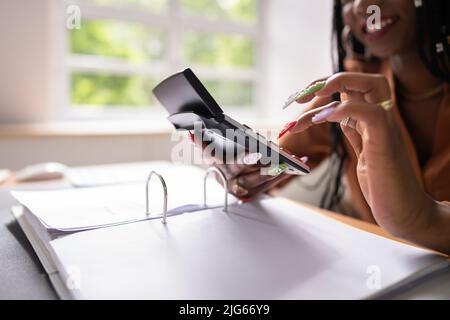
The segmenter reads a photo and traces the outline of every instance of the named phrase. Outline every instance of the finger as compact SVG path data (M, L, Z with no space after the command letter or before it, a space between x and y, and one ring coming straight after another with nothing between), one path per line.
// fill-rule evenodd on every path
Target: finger
M347 72L341 72L343 73L338 73L328 78L324 87L315 94L318 96L329 96L337 92L343 93L350 92L358 92L362 94L367 102L372 103L376 103L390 99L390 88L387 79L383 75L375 74L370 74Z
M244 174L258 171L260 170L260 166L258 165L254 165L250 166L246 165L226 164L215 164L215 166L224 172L224 173L228 180L234 179L236 177L241 174Z
M187 131L187 135L190 142L192 143L197 147L203 150L208 144L202 138L198 136L193 134L191 131Z
M262 153L247 153L243 152L237 155L236 155L229 159L218 159L213 163L218 166L219 166L228 172L230 172L233 177L243 171L247 171L249 170L254 171L259 167L260 163L259 161L262 157ZM251 169L254 165L256 168Z
M255 152L257 153L251 153L245 154L242 160L245 165L257 165L262 158L262 154L259 152Z
M252 194L260 194L268 191L274 188L278 185L283 182L291 179L293 175L285 174L281 174L274 179L266 182L267 183L262 184L252 191Z
M296 102L301 104L304 103L311 101L315 96L315 95L314 91L313 93L301 96L301 97L296 100ZM322 77L324 78L317 79L311 82L301 90L299 91L302 92L302 91L304 92L309 88L315 84L319 82L320 82L324 81L328 79L328 77Z
M387 116L388 112L379 106L377 105L365 102L353 101L348 100L343 102L328 104L329 108L325 108L312 118L313 123L319 123L325 120L329 122L339 122L348 117L351 118L359 123L363 123L367 127L372 127L388 125Z
M299 116L296 121L295 125L291 126L287 131L292 133L304 131L312 125L311 120L312 116L323 109L320 107L326 105L331 102L331 97L315 97L308 106ZM281 137L281 133L280 136Z
M275 175L266 174L262 174L261 168L257 171L255 171L241 174L236 177L235 182L241 186L248 190L252 190L256 189L262 185L268 183L269 181L276 180L279 176L283 175L283 173ZM308 157L306 156L299 157L293 156L295 157L304 163L308 162ZM287 171L286 174L290 174Z
M285 174L281 174L269 180L267 180L263 183L259 184L255 187L251 186L244 186L238 183L237 179L231 183L229 191L236 196L240 198L245 197L251 197L258 194L265 192L274 187L280 183L286 180L291 178L291 175ZM234 188L233 185L235 183L242 188Z
M346 126L341 124L341 128L345 136L349 142L357 157L361 154L362 150L362 142L361 135L357 131L356 129L349 126Z
M387 112L383 109L380 106L365 102L353 101L349 101L342 102L336 107L333 110L326 118L327 121L332 122L339 122L344 119L348 117L354 120L363 124L368 128L379 127L383 126L388 125L387 116Z
M353 100L354 101L365 101L365 99L363 93L355 91L348 91L344 93L341 93L341 101Z
M339 102L335 101L320 107L311 110L301 115L297 120L297 121L296 125L292 127L288 132L295 133L304 131L310 127L314 124L317 124L322 123L327 121L324 119L321 121L313 123L312 119L313 119L314 116L322 111L331 107L335 107L339 105Z
M253 172L239 175L236 179L236 182L240 185L248 190L252 190L255 189L268 181L270 181L276 179L280 176L279 175L275 176L267 175L263 175L260 170L258 170Z

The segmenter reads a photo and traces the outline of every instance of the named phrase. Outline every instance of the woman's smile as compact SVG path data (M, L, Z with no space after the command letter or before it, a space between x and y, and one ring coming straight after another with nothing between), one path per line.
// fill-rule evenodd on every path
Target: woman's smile
M411 0L397 0L383 1L378 3L379 15L378 17L367 12L367 8L370 0L362 1L345 2L342 9L342 16L344 24L350 27L352 33L358 41L362 43L371 54L372 56L383 59L396 54L411 52L417 48L415 11L414 2Z
M382 17L379 23L375 24L369 24L367 20L363 22L361 29L365 39L370 42L371 41L375 41L381 38L391 30L393 29L396 24L399 20L399 16L392 16L388 17Z

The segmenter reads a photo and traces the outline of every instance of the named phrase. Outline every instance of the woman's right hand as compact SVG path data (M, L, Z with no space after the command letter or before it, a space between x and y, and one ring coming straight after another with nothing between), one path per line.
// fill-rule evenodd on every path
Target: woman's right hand
M282 173L276 176L261 174L261 168L268 166L260 164L260 155L257 153L250 153L242 156L232 164L223 164L223 162L215 159L210 159L213 165L223 172L228 182L228 191L240 199L247 199L259 194L266 192L273 188L280 183L289 179L292 175ZM194 138L193 134L189 132L189 137L196 147L203 149L206 147L206 143ZM218 179L219 183L222 182Z
M229 189L228 191L240 199L250 198L254 196L268 191L272 189L277 185L284 181L287 181L292 175L282 173L275 176L261 173L261 168L266 167L259 162L259 154L252 153L254 154L246 154L242 160L235 164L223 164L215 163L214 165L222 171L227 178Z

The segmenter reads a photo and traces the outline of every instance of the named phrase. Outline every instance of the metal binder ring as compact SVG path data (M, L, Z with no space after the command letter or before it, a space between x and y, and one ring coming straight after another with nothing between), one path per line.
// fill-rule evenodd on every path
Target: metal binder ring
M208 176L213 172L217 173L220 177L225 191L224 200L224 211L228 213L228 182L224 174L221 170L216 167L209 167L206 171L204 178L204 205L206 208L207 202L207 198L206 193L207 195L206 188L206 184Z
M162 176L156 172L155 171L151 171L147 179L146 184L146 216L150 215L149 208L149 184L153 175L153 174L157 176L162 184L164 195L163 214L163 218L162 223L165 224L167 223L167 187L165 182Z

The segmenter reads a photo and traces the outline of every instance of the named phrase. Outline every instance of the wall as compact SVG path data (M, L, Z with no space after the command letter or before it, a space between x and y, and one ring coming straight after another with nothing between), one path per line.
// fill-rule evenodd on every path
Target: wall
M126 134L122 136L118 135L80 136L14 137L0 140L0 168L5 167L16 170L32 163L52 161L60 162L71 166L88 165L94 164L127 162L149 160L159 160L170 159L171 148L177 142L171 142L169 134L133 135Z
M266 83L267 100L270 107L268 117L282 120L287 122L300 112L301 106L294 105L281 113L281 106L288 96L316 79L329 75L332 71L330 38L331 40L332 0L313 1L309 0L279 0L277 1L269 1L269 6L267 24L267 42L265 46L267 85Z
M45 0L9 0L3 2L0 14L0 41L1 45L0 56L0 123L43 121L48 119L50 104L50 74L51 66L50 62L51 54L50 32L49 24L50 18L49 1Z

